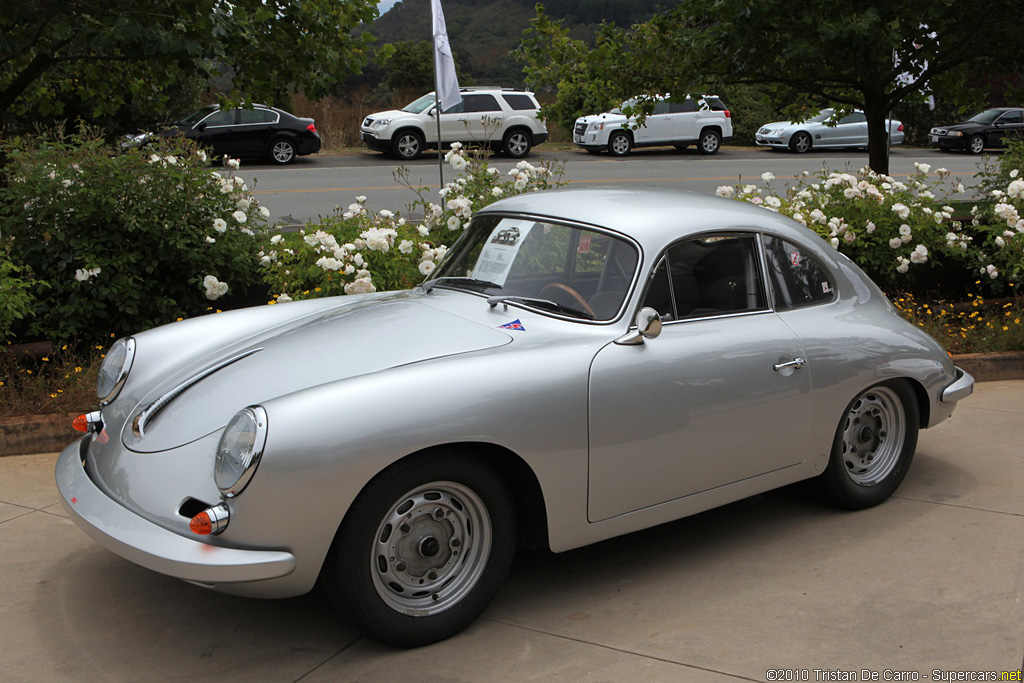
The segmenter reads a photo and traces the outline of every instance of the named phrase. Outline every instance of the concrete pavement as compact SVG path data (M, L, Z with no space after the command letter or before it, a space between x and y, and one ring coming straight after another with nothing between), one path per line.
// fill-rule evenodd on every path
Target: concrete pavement
M834 511L789 490L770 493L697 516L565 554L521 552L496 602L466 632L448 641L413 651L392 650L360 637L315 594L285 601L258 601L216 594L139 568L97 546L64 515L52 478L55 454L0 457L0 677L5 681L159 681L163 680L294 681L766 681L769 668L790 670L778 680L859 680L863 669L885 680L903 671L957 681L952 672L1017 672L1024 657L1024 381L980 383L949 421L921 434L917 457L903 486L887 504L857 513Z

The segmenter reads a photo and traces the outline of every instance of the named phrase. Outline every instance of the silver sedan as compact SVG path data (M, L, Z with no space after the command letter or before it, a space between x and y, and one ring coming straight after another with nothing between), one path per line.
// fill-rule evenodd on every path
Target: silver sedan
M683 517L802 480L838 506L855 510L883 503L906 477L920 430L946 420L974 383L929 336L903 320L858 267L802 225L751 204L678 192L598 188L534 193L500 201L481 211L428 280L412 290L303 301L205 316L153 329L114 343L97 380L99 409L79 420L88 433L61 453L55 473L65 510L99 544L140 565L216 591L259 597L295 596L321 582L330 600L361 630L384 643L414 647L452 636L482 612L498 590L518 546L561 552Z
M756 132L755 141L757 145L782 149L789 149L797 153L805 153L814 148L866 148L868 144L868 130L866 118L863 112L856 110L836 120L834 109L823 109L816 115L802 122L784 121L765 124ZM904 140L904 126L899 120L886 119L886 128L893 145L902 144Z

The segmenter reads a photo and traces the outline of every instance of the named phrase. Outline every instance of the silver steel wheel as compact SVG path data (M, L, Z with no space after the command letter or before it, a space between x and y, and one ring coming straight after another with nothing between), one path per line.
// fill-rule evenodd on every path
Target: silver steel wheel
M278 140L273 143L271 152L273 160L277 163L282 164L286 164L292 161L295 155L295 149L293 144L287 140Z
M473 589L483 574L491 552L492 536L491 518L486 507L478 495L464 485L449 481L437 481L417 487L400 498L390 509L378 527L369 560L374 587L383 602L397 612L411 616L429 616L445 611L462 601Z
M617 156L623 156L629 153L632 147L632 144L628 135L620 132L621 133L613 133L609 143L609 149L611 153Z
M886 386L877 386L865 392L854 401L848 412L842 429L841 456L848 475L853 482L862 486L871 486L879 483L891 473L899 460L904 446L907 427L907 419L901 399L894 390Z

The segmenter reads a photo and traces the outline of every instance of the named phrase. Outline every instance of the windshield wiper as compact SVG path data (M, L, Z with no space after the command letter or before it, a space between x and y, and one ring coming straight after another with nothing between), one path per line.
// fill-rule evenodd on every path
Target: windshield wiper
M429 293L436 285L444 283L451 283L468 285L472 285L481 288L487 287L501 290L502 286L493 282L476 278L468 277L447 276L441 277L425 282L420 285L423 289L425 293Z
M487 298L487 302L492 308L501 303L506 304L507 309L507 302L513 302L536 307L590 320L595 320L594 316L582 310L560 304L551 300L536 298L511 295L500 295Z

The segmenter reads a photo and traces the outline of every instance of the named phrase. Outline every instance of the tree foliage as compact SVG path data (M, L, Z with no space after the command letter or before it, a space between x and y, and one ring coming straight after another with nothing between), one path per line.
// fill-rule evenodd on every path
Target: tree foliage
M230 4L216 0L5 0L0 19L0 125L41 117L65 115L69 101L90 107L93 117L111 113L127 103L143 101L165 103L175 95L174 87L197 74L204 79L226 75L230 77L229 101L279 101L287 90L300 85L312 99L328 93L349 73L360 70L372 35L353 35L351 29L376 17L376 3L372 0L234 0Z
M907 0L897 3L870 0L842 3L820 0L809 0L797 6L782 0L691 0L626 30L603 26L592 46L570 40L562 25L548 19L541 8L519 51L532 85L556 83L567 88L567 101L574 101L586 87L583 80L595 74L622 94L696 91L736 83L758 84L792 95L790 113L798 119L823 103L864 110L869 123L869 165L878 172L888 171L884 118L903 100L923 99L932 81L951 73L1007 73L1019 69L1024 56L1016 47L1018 28L1024 20L1024 4L1011 0L986 0L974 4L950 0Z

